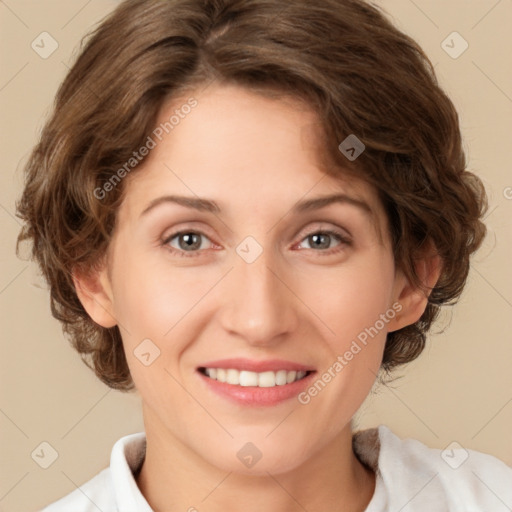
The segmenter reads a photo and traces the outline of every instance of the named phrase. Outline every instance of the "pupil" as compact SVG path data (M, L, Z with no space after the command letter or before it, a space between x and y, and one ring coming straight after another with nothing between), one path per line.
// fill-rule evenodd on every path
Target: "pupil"
M188 233L190 234L186 234L182 235L182 240L184 240L184 246L189 249L192 248L198 248L200 245L200 241L198 235L193 233ZM194 236L196 240L194 241Z
M312 235L312 239L314 240L314 245L317 245L315 246L320 247L327 248L329 244L328 241L328 235L322 234L318 235ZM321 242L321 239L323 236L324 240L327 240L327 242L323 244ZM319 242L321 243L317 243L318 242Z

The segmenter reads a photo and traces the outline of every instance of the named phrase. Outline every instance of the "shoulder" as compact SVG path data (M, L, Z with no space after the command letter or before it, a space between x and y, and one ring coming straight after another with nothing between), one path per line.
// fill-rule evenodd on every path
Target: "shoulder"
M117 512L117 509L112 492L112 481L110 468L106 468L91 479L67 495L44 508L39 512L96 512L100 510L103 512Z
M102 470L95 476L67 495L38 512L98 512L98 509L102 512L151 512L150 508L140 491L134 477L134 473L143 461L145 456L146 440L144 431L122 437L115 443L112 449L109 467Z
M470 449L466 449L457 443L453 443L443 450L429 447L417 440L409 438L401 439L384 424L376 428L355 433L354 447L362 454L362 460L373 466L385 489L391 509L399 509L409 502L412 510L432 510L434 505L450 511L467 512L481 510L508 511L512 505L512 468L496 457Z

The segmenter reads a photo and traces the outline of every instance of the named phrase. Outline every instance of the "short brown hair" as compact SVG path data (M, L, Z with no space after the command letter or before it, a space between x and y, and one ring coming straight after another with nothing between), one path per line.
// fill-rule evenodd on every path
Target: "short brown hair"
M124 0L82 43L80 54L58 91L52 113L25 167L26 184L17 208L25 224L17 241L31 240L33 255L50 287L52 314L63 323L64 330L83 359L108 386L126 391L134 387L126 360L118 327L104 328L93 322L78 299L70 273L76 268L90 269L104 256L115 225L116 212L123 198L123 182L98 201L94 191L106 183L147 139L165 102L193 86L215 81L304 99L318 114L324 133L325 157L339 164L331 170L341 167L374 185L388 215L396 265L415 283L420 285L413 262L427 242L433 242L443 262L442 274L430 294L426 310L417 323L388 334L381 368L387 372L418 357L425 345L426 336L442 305L456 302L468 276L470 255L479 247L485 235L485 226L480 220L488 205L482 182L467 170L456 109L438 84L431 63L416 42L393 26L378 8L361 0L292 0ZM366 145L363 155L351 162L337 147L351 133Z

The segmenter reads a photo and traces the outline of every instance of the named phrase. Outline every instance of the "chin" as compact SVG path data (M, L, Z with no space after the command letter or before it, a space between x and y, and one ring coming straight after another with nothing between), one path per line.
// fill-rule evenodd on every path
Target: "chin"
M266 447L259 448L255 443L235 441L232 446L228 447L220 453L211 453L207 456L203 452L203 457L216 467L225 471L243 475L262 476L275 475L292 471L306 462L303 450L299 450L293 446L289 445L285 451L274 443L266 443Z

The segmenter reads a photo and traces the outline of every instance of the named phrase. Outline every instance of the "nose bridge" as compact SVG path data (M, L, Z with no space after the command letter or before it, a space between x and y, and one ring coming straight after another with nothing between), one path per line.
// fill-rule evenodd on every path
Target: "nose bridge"
M235 266L230 275L230 281L231 285L228 291L228 296L224 304L223 319L224 328L243 337L249 343L255 345L262 345L271 344L277 340L279 336L291 330L295 321L293 295L283 283L279 274L277 262L271 250L265 250L253 261L249 263L242 257L236 255Z

